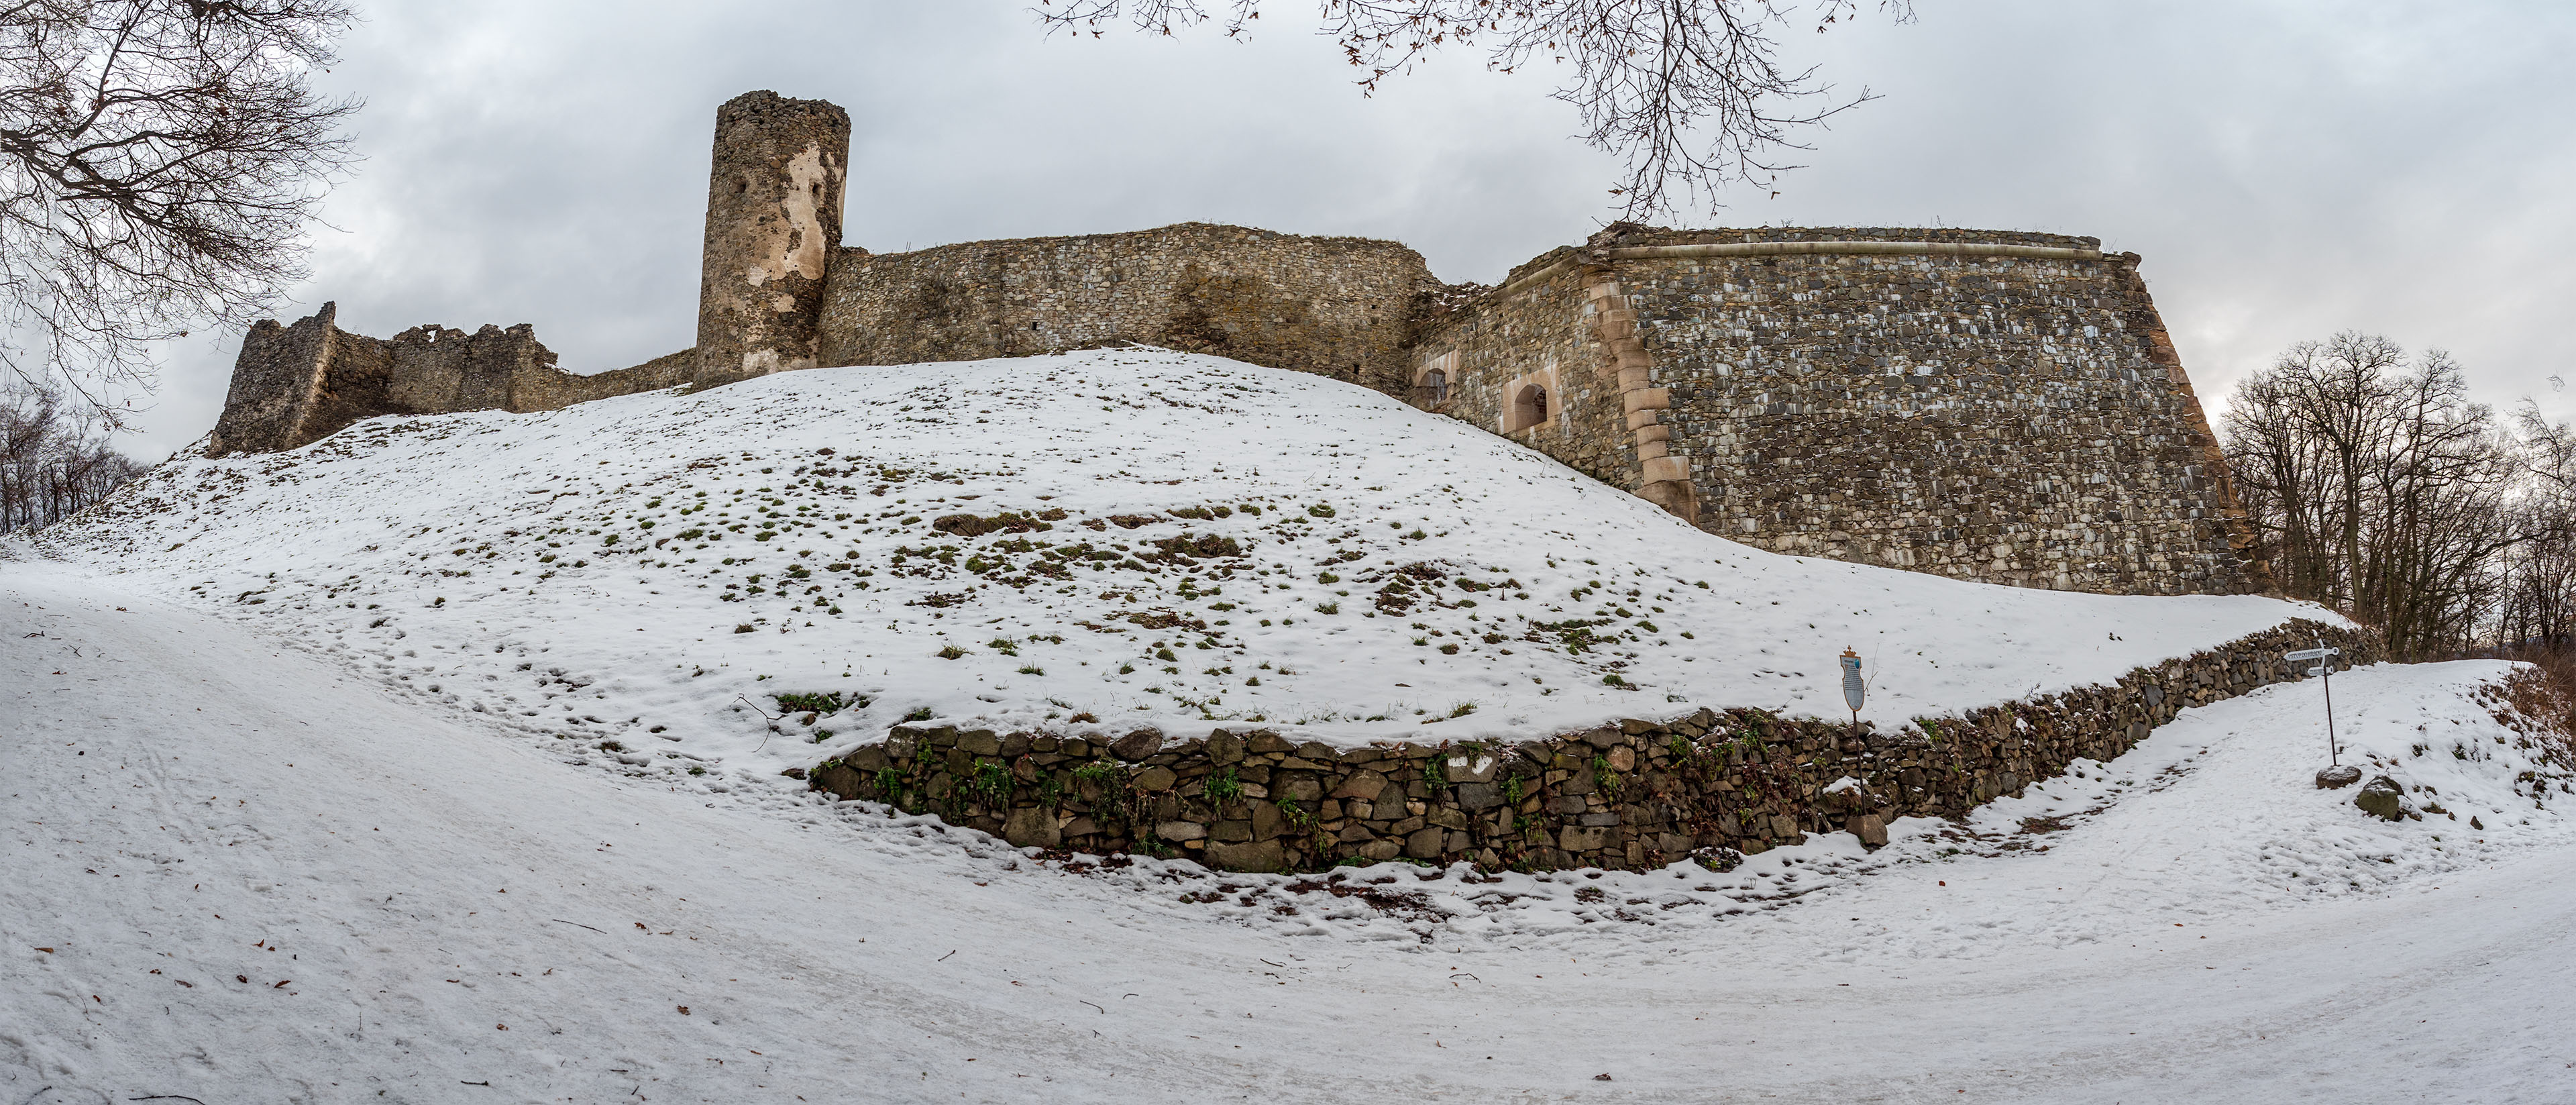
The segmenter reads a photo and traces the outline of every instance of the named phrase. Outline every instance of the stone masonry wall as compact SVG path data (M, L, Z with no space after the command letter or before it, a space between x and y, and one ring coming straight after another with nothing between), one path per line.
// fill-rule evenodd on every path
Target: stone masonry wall
M2094 238L1960 230L1818 228L1679 232L1617 226L1578 249L1536 259L1497 290L1428 323L1416 365L1454 353L1451 398L1438 409L1480 424L1500 424L1513 382L1550 363L1567 391L1567 423L1513 436L1615 486L1642 492L1653 479L1687 479L1692 519L1707 531L1778 552L1834 557L1996 583L2115 593L2241 593L2266 585L2209 429L2130 255L2101 256ZM1671 257L1672 246L1790 242L1931 242L1951 248L2024 247L2079 256L1842 252ZM1615 351L1610 340L1632 332L1644 355Z
M1666 721L1639 720L1523 744L1396 744L1349 750L1293 742L1265 730L1225 730L1174 744L1152 729L1111 738L898 724L884 742L814 768L809 785L841 798L877 800L998 835L1017 845L1102 855L1124 852L1183 855L1224 870L1321 870L1346 859L1476 863L1487 869L1654 868L1692 855L1714 862L1802 840L1805 833L1850 830L1871 846L1886 843L1885 824L1901 816L1958 817L1984 802L2060 773L2075 759L2112 760L2180 711L2301 676L2281 655L2325 637L2354 665L2382 659L2376 636L2300 621L2132 673L2115 683L1928 720L1889 734L1830 720L1782 718L1753 710L1708 710Z
M1245 228L1192 223L1130 233L963 243L892 255L844 248L833 259L821 322L821 364L893 364L980 359L1133 341L1321 374L1397 393L1405 386L1415 305L1438 287L1418 253L1399 244L1365 239L1306 237Z
M1577 268L1563 266L1525 282L1507 281L1501 288L1433 320L1418 350L1414 398L1429 410L1460 419L1529 446L1614 487L1633 492L1639 487L1639 465L1623 423L1616 385L1597 370L1611 358L1584 314L1584 282ZM1517 386L1533 380L1548 383L1552 418L1536 426L1513 431L1506 416ZM1419 382L1424 369L1442 354L1451 354L1446 401L1434 403ZM1514 273L1518 277L1541 264L1535 261Z

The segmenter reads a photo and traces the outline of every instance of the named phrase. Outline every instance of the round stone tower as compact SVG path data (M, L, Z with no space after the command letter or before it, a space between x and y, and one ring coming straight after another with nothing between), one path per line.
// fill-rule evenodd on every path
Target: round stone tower
M743 94L723 104L717 112L705 230L695 372L696 386L704 388L771 373L816 366L817 331L831 251L839 245L851 123L844 109L824 101L788 99L766 90Z

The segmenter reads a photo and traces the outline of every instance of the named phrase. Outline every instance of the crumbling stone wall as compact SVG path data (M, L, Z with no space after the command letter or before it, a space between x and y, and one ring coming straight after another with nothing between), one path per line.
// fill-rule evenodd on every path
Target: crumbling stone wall
M894 364L991 358L1133 341L1325 375L1399 393L1408 385L1406 352L1419 303L1439 286L1418 253L1397 243L1364 239L1295 236L1247 228L1189 223L1130 233L963 243L892 255L846 248L835 255L821 320L820 356L825 365Z
M476 410L543 411L591 400L689 383L694 362L689 350L615 372L581 376L555 368L556 356L534 338L530 325L484 326L474 333L436 325L415 327L387 340L352 334L335 327L336 303L326 303L320 311L289 326L267 319L251 326L238 357L226 405L208 445L210 456L298 448L363 419L390 414L429 414Z
M1963 230L1811 228L1681 232L1622 226L1522 267L1503 286L1426 323L1416 363L1454 362L1446 412L1486 425L1503 419L1511 381L1551 364L1568 391L1566 424L1516 437L1614 485L1645 494L1711 532L1776 552L1828 556L1997 583L2116 593L2235 593L2268 587L2208 425L2130 255L2103 256L2094 238Z
M1804 841L1804 833L1850 830L1871 846L1886 843L1886 823L1902 816L1957 818L1982 803L2061 773L2076 759L2115 759L2185 707L2209 704L2302 675L2282 654L2325 638L2351 665L2378 662L2383 652L2375 635L2300 621L2132 673L2116 682L1942 718L1924 718L1898 732L1741 709L1648 719L1516 745L1398 743L1350 750L1290 741L1270 731L1227 729L1175 744L1151 729L1113 739L898 724L884 742L813 768L809 785L838 797L876 800L1002 836L1017 845L1106 855L1121 852L1183 855L1224 870L1321 870L1346 859L1477 863L1488 869L1652 869L1691 855L1714 860Z

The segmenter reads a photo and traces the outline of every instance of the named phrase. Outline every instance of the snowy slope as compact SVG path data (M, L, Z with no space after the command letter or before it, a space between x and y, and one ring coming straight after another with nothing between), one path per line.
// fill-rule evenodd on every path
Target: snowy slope
M2315 607L2248 597L2130 598L2013 589L1755 551L1701 532L1526 449L1349 384L1207 357L1130 348L1004 361L795 372L691 396L644 394L551 412L373 420L291 455L173 460L105 512L53 538L45 550L130 575L132 587L233 612L425 698L510 719L528 732L617 739L638 767L812 763L911 715L1119 733L1147 724L1195 736L1217 721L1252 722L1331 743L1531 735L1712 706L1840 715L1834 656L1856 646L1876 679L1868 716L1884 725L2089 684L2302 616L2334 620ZM840 694L850 709L800 725L775 694Z
M282 647L266 623L221 619L57 566L0 561L0 825L0 1101L52 1104L184 1095L202 1101L1889 1101L2562 1101L2576 1063L2576 854L2565 771L2498 722L2481 686L2507 669L2492 663L2367 668L2335 680L2349 749L2458 815L2384 824L2307 781L2323 754L2314 686L2284 685L2184 714L2130 754L1987 808L1964 827L1900 821L1894 845L1866 857L1846 835L1761 854L1737 870L1481 877L1390 866L1342 873L1343 897L1304 877L1215 875L1159 860L1079 872L867 803L827 803L775 777L720 795L568 766L492 734L491 718L423 707L337 660Z

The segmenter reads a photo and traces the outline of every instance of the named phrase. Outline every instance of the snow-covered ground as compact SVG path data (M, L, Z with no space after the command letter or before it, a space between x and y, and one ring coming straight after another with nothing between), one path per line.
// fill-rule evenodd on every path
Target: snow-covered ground
M1708 535L1532 451L1346 383L1199 355L1123 349L1011 360L794 372L690 396L643 394L550 412L376 419L289 455L173 459L105 510L45 538L46 552L122 574L128 588L234 615L429 701L503 720L535 739L563 738L699 786L717 766L775 771L836 755L906 717L983 718L998 726L1123 733L1148 724L1187 738L1222 723L1267 725L1299 740L1518 738L1719 706L1841 716L1835 656L1856 647L1875 682L1866 716L1884 727L2094 683L2303 616L2340 623L2318 607L2252 597L2133 598L2006 588L1758 551ZM848 708L772 733L778 694L839 695Z
M152 577L0 560L0 824L0 1101L653 1101L2567 1101L2576 1076L2576 845L2563 772L2523 747L2480 698L2500 663L2368 668L2335 680L2349 751L2407 783L2424 819L2381 823L2308 782L2323 753L2313 685L2286 685L2184 714L2131 753L1986 808L1965 826L1903 821L1873 855L1838 835L1756 857L1737 871L1487 878L1387 866L1325 879L1210 875L1182 863L1067 870L966 833L740 772L728 794L568 765L470 711L431 708L327 651L292 648L313 621L224 618L162 597Z

